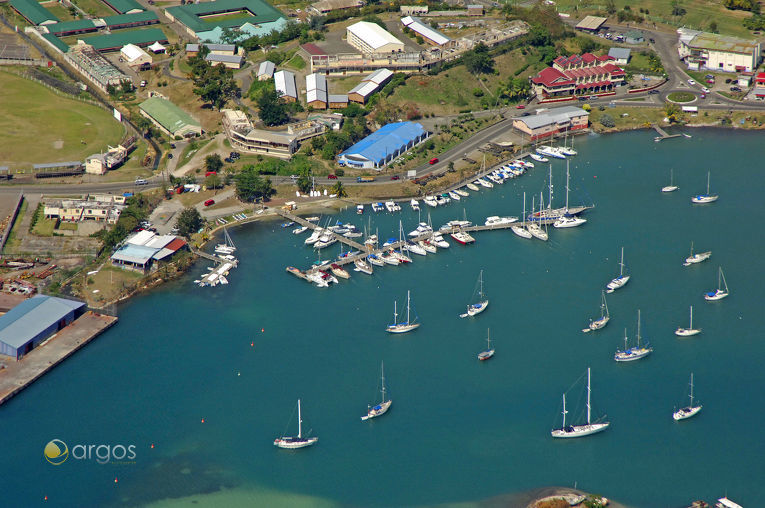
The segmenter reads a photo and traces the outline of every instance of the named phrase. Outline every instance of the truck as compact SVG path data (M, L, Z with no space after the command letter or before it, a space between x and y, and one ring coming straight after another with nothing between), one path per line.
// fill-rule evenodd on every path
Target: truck
M357 178L357 183L371 182L375 181L375 177L367 176L360 176L358 177Z

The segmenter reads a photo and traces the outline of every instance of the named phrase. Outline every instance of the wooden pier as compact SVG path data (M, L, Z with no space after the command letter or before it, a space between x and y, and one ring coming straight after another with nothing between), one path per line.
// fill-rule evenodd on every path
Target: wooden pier
M652 124L652 128L660 135L654 139L656 140L654 141L660 141L681 136L681 134L670 135L660 127L656 124Z

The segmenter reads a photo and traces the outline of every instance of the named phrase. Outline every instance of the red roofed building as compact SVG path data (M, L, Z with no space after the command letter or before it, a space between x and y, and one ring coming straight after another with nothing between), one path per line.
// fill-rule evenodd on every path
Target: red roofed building
M532 89L537 96L541 98L572 95L582 95L607 91L625 82L625 72L612 62L613 58L607 55L597 56L590 53L585 53L581 55L559 56L553 62L553 66L540 71L537 75L531 78Z
M757 74L755 79L756 85L765 86L765 72L762 72Z

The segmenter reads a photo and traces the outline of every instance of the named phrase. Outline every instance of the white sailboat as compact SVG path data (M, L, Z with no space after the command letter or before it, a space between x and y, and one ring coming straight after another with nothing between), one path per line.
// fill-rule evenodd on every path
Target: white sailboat
M373 275L373 269L370 263L362 259L356 259L354 262L355 267L355 271L358 271L369 275Z
M590 320L588 327L582 330L585 334L586 333L604 328L610 319L609 311L607 305L605 294L605 291L601 291L602 295L600 309L601 307L601 317L595 320Z
M694 406L693 401L693 390L694 386L693 379L693 373L691 373L690 382L690 401L689 405L678 410L673 413L673 419L677 421L689 418L695 415L702 409L703 405Z
M474 316L481 313L488 307L489 301L486 297L483 291L483 270L481 270L479 274L478 287L478 302L467 305L467 312L460 315L461 319L470 316Z
M581 437L597 433L605 430L610 424L610 422L591 422L591 372L588 366L587 377L587 420L586 424L578 425L566 425L566 401L565 392L563 395L563 423L561 428L552 430L551 435L555 438L572 438Z
M373 406L368 406L368 413L360 418L363 421L380 416L386 413L392 404L392 400L386 400L386 391L384 373L384 363L381 362L381 402Z
M548 241L549 237L548 233L536 222L530 222L525 225L527 229L532 236L538 239L544 241ZM540 200L540 213L543 208L543 204ZM532 214L534 209L534 205L532 203ZM541 198L541 192L540 195Z
M298 411L298 435L295 437L287 437L283 436L274 440L274 445L280 448L289 449L294 449L306 447L314 444L318 441L318 437L303 438L302 433L302 425L301 402L299 398L297 403Z
M569 166L569 162L567 159L566 182L566 189L565 212L564 214L557 218L553 224L553 227L558 228L570 228L579 226L587 222L587 219L569 213L569 183L570 177ZM540 218L542 214L542 210L540 210Z
M224 228L224 242L215 246L215 252L218 254L223 254L228 255L232 254L236 251L236 247L233 242L225 227Z
M662 187L661 192L668 193L668 192L672 192L678 190L679 187L673 184L673 169L671 169L671 172L670 185Z
M692 241L691 247L690 256L685 259L683 266L689 266L692 264L696 264L704 261L710 258L712 253L713 252L709 251L693 254L693 248L694 246Z
M490 331L491 330L487 329L487 349L478 354L477 357L480 361L484 361L489 359L494 356L495 350L491 347L490 340Z
M710 194L710 178L711 172L708 172L708 177L706 194L699 194L692 197L691 201L696 204L700 204L709 203L716 201L719 197L719 195L714 195Z
M690 321L689 328L685 328L679 327L675 332L676 336L686 337L696 335L700 333L702 329L694 329L692 321L693 319L693 309L690 305Z
M416 323L417 319L416 316L413 322L410 318L410 293L408 290L407 295L407 317L406 321L402 322L397 321L398 314L397 313L396 303L394 300L394 323L386 327L386 331L392 333L406 333L419 327L421 323Z
M631 348L627 348L627 339L626 330L625 328L624 345L624 350L617 350L614 356L614 360L618 362L626 362L638 360L645 357L650 354L653 350L648 344L642 348L640 344L641 337L640 332L640 326L641 322L640 315L640 310L638 310L637 338L636 345Z
M620 272L619 276L613 279L608 283L606 287L609 294L616 290L624 286L630 279L630 275L624 275L624 269L623 254L624 250L622 246L621 251L620 268Z
M716 290L705 293L704 296L705 300L710 301L714 301L722 299L728 296L729 294L727 283L725 280L723 272L721 267L719 267L718 274L718 286ZM724 286L724 290L722 289Z
M520 237L528 239L532 239L532 234L527 230L526 225L526 218L525 209L526 195L524 191L523 198L523 220L520 224L511 226L513 233Z
M478 186L473 183L469 183L465 185L467 188L473 191L478 191L480 190Z

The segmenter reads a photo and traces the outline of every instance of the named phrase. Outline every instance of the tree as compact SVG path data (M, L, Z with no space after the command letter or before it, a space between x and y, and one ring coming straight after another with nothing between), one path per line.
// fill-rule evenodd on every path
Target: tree
M263 89L257 101L259 112L259 116L266 126L270 126L281 125L289 121L289 117L286 106L280 99L279 93L273 88Z
M677 103L670 102L666 102L664 106L664 111L667 118L669 119L670 123L676 122L678 118L677 117L680 112L680 108Z
M257 168L251 164L247 164L234 178L237 198L243 201L250 202L260 198L267 200L276 192L269 178L262 178L258 175Z
M718 31L718 26L716 21L714 20L712 20L709 25L709 31L713 33L717 33Z
M606 12L611 15L613 14L617 11L614 0L606 0L605 7L606 5Z
M616 127L615 126L615 122L612 116L606 113L604 113L600 118L599 122L605 127L610 128Z
M228 100L235 98L239 92L239 88L234 78L232 70L226 68L222 65L211 66L208 62L199 57L195 57L188 60L191 66L194 86L193 92L197 95L206 103L208 103L219 110L223 108Z
M462 60L468 71L472 74L490 73L493 72L494 61L488 53L488 48L482 41L474 48L463 55Z
M347 197L348 194L343 185L342 182L338 181L332 186L331 191L331 193L336 195L338 198Z
M223 187L223 180L219 175L215 174L211 174L210 176L206 177L204 183L206 188L211 189L218 189Z
M313 188L313 180L310 174L310 166L299 171L298 175L298 179L296 180L296 184L301 193L306 193Z
M217 154L212 154L205 157L204 163L206 172L218 172L223 166L223 162L219 154L215 153Z
M193 207L186 207L179 215L176 226L180 235L189 238L201 228L204 223L204 221L197 209Z

